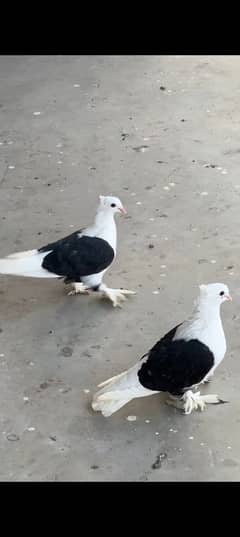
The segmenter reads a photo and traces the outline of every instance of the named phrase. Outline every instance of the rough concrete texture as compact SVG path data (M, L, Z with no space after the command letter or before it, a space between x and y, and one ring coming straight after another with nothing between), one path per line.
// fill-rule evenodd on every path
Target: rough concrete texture
M0 413L1 481L123 481L240 480L239 338L240 285L239 280L239 206L240 186L239 171L240 143L238 139L240 115L239 57L213 56L5 57L0 58L1 93L0 176L1 255L40 246L88 223L94 215L98 194L118 195L128 210L128 218L117 218L119 243L117 258L104 280L112 286L136 289L138 294L126 302L121 311L95 297L67 297L64 285L58 281L1 277L0 286ZM130 366L164 333L187 316L198 291L198 284L218 281L228 284L235 301L223 305L222 314L228 345L227 354L211 385L202 387L203 392L217 393L230 404L208 407L205 412L185 416L175 409L166 406L161 395L134 401L107 420L90 409L90 401L98 383ZM136 421L127 421L129 415L136 416Z

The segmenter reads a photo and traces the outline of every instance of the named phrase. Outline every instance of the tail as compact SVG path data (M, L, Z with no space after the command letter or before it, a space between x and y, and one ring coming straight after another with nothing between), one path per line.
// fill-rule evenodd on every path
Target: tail
M0 274L14 275L18 276L46 278L55 278L59 275L51 273L42 267L42 262L44 258L49 252L40 253L36 248L35 250L31 250L12 254L0 260Z
M95 394L92 403L93 410L102 412L104 417L108 417L110 416L133 399L139 397L151 395L156 392L154 392L143 387L140 382L137 374L141 364L138 363L130 369L120 374L105 381L98 386L102 388Z

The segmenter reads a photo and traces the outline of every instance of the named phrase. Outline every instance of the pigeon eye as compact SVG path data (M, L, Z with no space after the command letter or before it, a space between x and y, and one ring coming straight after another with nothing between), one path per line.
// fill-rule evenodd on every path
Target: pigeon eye
M220 294L220 296L224 296L224 291L222 291L218 294Z
M113 207L116 207L116 205L117 204L113 203L112 202L111 207L115 208Z

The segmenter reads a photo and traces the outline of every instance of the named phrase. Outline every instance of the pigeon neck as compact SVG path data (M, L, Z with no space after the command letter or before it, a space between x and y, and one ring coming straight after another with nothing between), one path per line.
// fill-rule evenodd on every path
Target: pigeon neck
M116 248L116 226L113 213L111 210L103 210L99 209L96 215L95 220L95 225L97 232L97 236L107 241L111 245L115 252Z
M98 209L95 219L95 225L100 226L105 225L103 226L110 225L114 222L114 218L113 213L111 210L102 209Z
M204 319L208 321L213 320L220 319L220 304L216 302L216 300L210 301L212 300L206 300L206 298L200 297L196 301L192 316L192 318L200 318Z

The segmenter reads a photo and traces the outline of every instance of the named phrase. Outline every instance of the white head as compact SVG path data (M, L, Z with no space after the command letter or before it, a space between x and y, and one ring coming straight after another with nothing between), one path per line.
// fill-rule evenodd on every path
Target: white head
M99 210L102 211L110 212L114 214L118 212L122 214L126 214L126 211L123 206L119 198L110 196L104 196L100 195L99 198L100 199Z
M211 284L206 284L208 285L203 284L199 286L200 290L200 300L205 300L209 303L221 305L223 302L227 301L232 300L228 287L224 284L218 283L215 283Z

